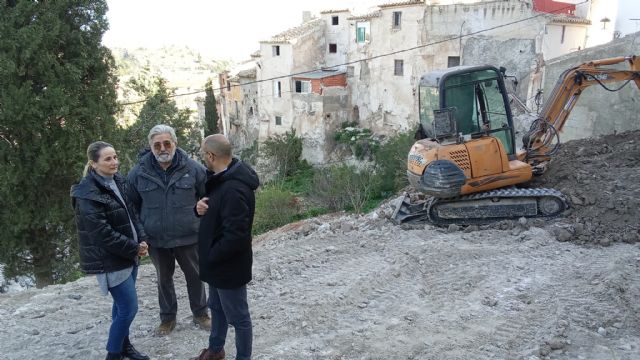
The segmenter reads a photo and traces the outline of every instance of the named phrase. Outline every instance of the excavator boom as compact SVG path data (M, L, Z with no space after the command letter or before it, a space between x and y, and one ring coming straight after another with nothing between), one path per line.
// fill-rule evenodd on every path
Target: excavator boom
M559 78L537 121L533 123L530 132L523 137L524 151L518 154L520 159L535 166L548 161L553 153L551 145L558 133L562 131L570 114L584 90L593 85L599 85L609 91L616 91L633 81L640 90L640 58L633 56L626 56L592 61L564 71ZM610 67L627 62L629 66L628 71ZM611 89L606 85L619 82L623 84L615 89Z

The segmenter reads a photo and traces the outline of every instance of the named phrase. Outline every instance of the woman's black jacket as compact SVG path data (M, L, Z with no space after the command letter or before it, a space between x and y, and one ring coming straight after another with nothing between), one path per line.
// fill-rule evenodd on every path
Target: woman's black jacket
M114 175L114 180L127 204L126 208L116 195L95 172L91 171L77 185L73 185L70 192L79 236L79 242L80 264L82 271L88 274L105 273L124 269L136 264L138 260L138 243L146 240L146 235L134 211L133 204L127 199L126 180L119 174ZM129 218L129 214L138 233L138 242L134 240Z

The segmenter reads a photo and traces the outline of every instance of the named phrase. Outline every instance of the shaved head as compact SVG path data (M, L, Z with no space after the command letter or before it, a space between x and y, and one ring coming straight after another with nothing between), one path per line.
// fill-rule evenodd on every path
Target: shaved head
M224 158L230 158L232 155L232 148L231 144L225 136L221 134L215 134L206 137L203 142L202 147L203 150L214 153L217 156Z

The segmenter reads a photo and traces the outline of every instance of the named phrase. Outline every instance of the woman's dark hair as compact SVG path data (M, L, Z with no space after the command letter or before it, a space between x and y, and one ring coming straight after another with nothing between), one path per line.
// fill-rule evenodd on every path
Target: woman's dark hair
M91 143L88 147L86 152L88 160L83 172L83 176L86 176L91 168L91 161L96 162L99 160L101 150L108 147L113 147L112 145L106 142L102 141L98 141Z

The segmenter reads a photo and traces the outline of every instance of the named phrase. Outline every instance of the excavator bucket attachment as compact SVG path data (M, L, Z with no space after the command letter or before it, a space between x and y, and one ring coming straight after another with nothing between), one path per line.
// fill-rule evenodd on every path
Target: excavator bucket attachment
M426 220L428 215L425 205L426 205L426 201L419 201L411 204L411 199L408 193L405 192L402 197L397 199L397 204L392 216L392 220L395 224L399 224L407 222L414 221Z

